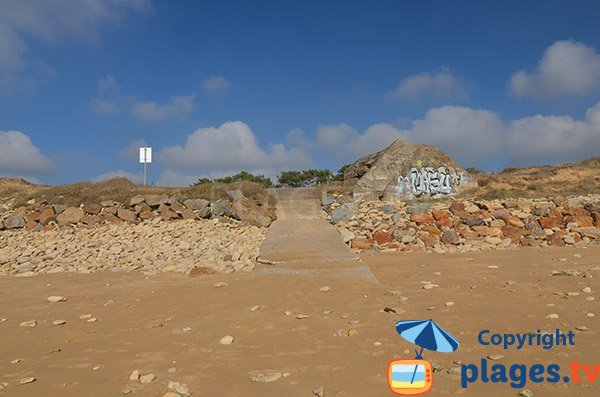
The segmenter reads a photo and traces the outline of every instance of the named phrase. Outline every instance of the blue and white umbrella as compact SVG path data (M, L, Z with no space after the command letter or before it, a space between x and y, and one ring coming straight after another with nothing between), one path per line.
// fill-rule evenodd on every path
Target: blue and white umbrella
M424 348L429 350L447 353L455 351L459 346L459 341L449 333L440 327L431 320L407 320L397 322L396 327L397 332L405 339L421 347L421 351L417 353L417 359L422 359L422 352Z

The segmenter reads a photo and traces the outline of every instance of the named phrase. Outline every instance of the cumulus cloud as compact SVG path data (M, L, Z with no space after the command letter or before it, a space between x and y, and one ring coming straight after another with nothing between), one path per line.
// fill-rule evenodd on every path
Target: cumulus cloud
M144 121L160 121L175 117L180 117L190 114L194 109L196 94L193 93L185 96L173 96L166 104L159 104L153 101L139 101L134 104L131 109L131 113L139 120Z
M361 156L383 149L396 139L401 138L417 143L434 145L445 151L461 164L478 164L487 156L503 154L507 157L510 165L554 164L569 161L575 161L598 155L600 144L600 102L587 110L585 119L577 120L570 116L538 115L516 119L511 121L504 121L495 113L488 110L454 106L447 106L430 109L422 118L413 120L412 125L402 129L387 123L374 124L362 133L345 124L319 126L315 140L316 147L331 152L339 159L345 162L350 162Z
M270 144L266 150L261 147L255 135L248 125L240 121L229 121L217 127L200 128L188 136L185 144L163 148L157 156L166 169L173 180L175 175L209 175L216 172L228 174L242 170L253 172L261 172L271 176L283 169L308 166L312 161L302 149L294 147L288 149L282 144Z
M39 0L33 1L11 0L3 0L0 15L0 83L5 90L12 88L22 82L30 82L35 71L35 67L31 68L30 63L39 61L31 60L28 54L28 41L34 39L49 43L56 43L66 39L98 40L100 28L104 25L118 23L127 12L140 12L150 9L150 0L93 0L83 1L61 0Z
M391 97L414 102L426 99L449 101L459 101L468 97L468 93L466 88L460 80L447 68L441 68L440 70L429 72L424 72L404 78L390 95Z
M124 95L121 87L111 75L108 75L98 81L98 90L97 97L90 102L92 109L97 113L106 115L116 113L123 111L128 111L137 119L141 121L161 121L172 118L188 116L193 110L195 105L196 94L194 93L182 96L173 96L167 102L163 104L138 98L132 95Z
M57 168L55 162L41 152L33 143L29 136L19 131L0 131L0 176L6 176L30 178L48 174L54 171Z
M219 92L227 91L231 86L231 85L223 76L214 75L207 78L203 79L202 84L204 91L209 94L213 94Z
M600 87L600 56L595 49L584 44L573 40L557 41L545 50L535 70L531 72L521 70L512 75L510 81L510 89L517 97L531 97L537 99L548 99L563 96L583 96L597 91Z

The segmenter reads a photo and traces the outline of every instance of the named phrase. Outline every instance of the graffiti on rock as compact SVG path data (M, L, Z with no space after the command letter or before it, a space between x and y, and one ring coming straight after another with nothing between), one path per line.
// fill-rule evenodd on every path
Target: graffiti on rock
M424 166L419 168L415 167L411 168L408 176L399 176L397 188L399 194L418 197L424 195L438 196L441 195L450 195L454 193L456 189L461 183L463 176L456 169L450 170L444 166L434 167Z

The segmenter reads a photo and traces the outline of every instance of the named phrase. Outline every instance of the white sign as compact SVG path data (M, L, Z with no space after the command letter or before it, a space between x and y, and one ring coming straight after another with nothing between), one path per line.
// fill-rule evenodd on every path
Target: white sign
M144 148L140 148L139 155L139 162L142 163L151 163L152 161L152 148L148 147L142 147Z

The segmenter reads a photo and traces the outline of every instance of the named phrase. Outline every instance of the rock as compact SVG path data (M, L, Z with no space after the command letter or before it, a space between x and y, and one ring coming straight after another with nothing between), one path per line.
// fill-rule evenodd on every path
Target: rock
M371 248L373 242L371 239L365 238L354 238L351 243L351 247L354 249L367 249Z
M67 209L67 206L65 205L53 205L52 207L56 215L58 215L62 213L63 211Z
M379 245L383 245L392 242L392 237L390 233L382 231L376 231L373 235L373 241Z
M174 392L168 392L164 394L163 393L163 397L180 397L182 396L178 393Z
M319 386L312 391L313 395L317 396L318 397L324 397L324 388L323 386Z
M430 283L423 285L422 289L428 290L439 287L439 285L431 283Z
M552 313L548 315L547 314L546 318L553 319L557 319L559 318L558 314L554 313Z
M32 320L25 321L20 323L21 328L22 327L25 327L32 328L37 326L37 321L32 319Z
M319 292L328 292L332 289L328 286L324 286L318 289Z
M195 267L191 269L190 274L189 272L190 277L194 277L206 275L211 275L215 274L215 270L211 268L207 267L203 267L202 266L198 267Z
M163 194L150 194L144 196L144 200L148 206L152 208L152 209L156 209L161 205L166 205L168 202L169 198L167 195Z
M39 222L40 224L45 226L49 224L51 222L56 222L56 216L53 208L51 207L50 207L43 209L39 216Z
M222 345L231 345L234 341L234 340L233 336L227 335L226 335L222 337L219 342Z
M57 221L60 226L75 224L79 223L84 215L84 211L80 208L70 207L60 213L57 217Z
M596 227L579 227L575 229L575 231L583 236L591 238L600 240L600 228Z
M177 393L181 396L187 397L191 395L191 393L190 389L188 385L183 383L170 381L167 385L168 389Z
M183 210L181 216L182 214L182 219L187 220L194 220L198 219L197 215L196 214L193 210L187 208Z
M140 204L144 203L145 198L141 195L134 195L130 200L129 205L130 207L134 207Z
M144 375L139 378L140 383L145 384L146 384L150 383L156 379L156 377L154 374L150 373L151 374Z
M498 237L488 236L486 237L485 238L485 242L492 245L498 245L502 243L502 239Z
M129 379L133 381L137 381L140 377L140 374L138 370L134 370L131 374L129 378Z
M282 377L282 373L280 372L268 372L266 373L260 373L254 376L250 376L250 378L253 382L264 383L268 383L273 382L278 380Z
M305 314L297 314L296 317L296 319L305 319L309 318L309 316Z
M183 202L183 205L190 210L199 211L203 210L208 207L209 203L209 201L202 199L188 199Z
M249 199L244 198L239 200L234 201L232 208L232 215L233 217L250 225L261 227L267 227L271 224L272 220L269 216L264 213L262 209L255 204Z
M67 300L67 298L63 296L51 296L47 298L47 301L50 302L54 303L61 302L66 302Z
M457 234L455 230L451 229L443 232L441 239L445 244L451 244L455 245L459 243L460 239L459 235Z
M335 202L335 198L332 195L324 193L321 198L321 206L324 207L328 207Z
M491 354L487 356L488 359L494 361L498 361L504 359L504 356L499 354Z
M524 389L519 392L519 396L524 397L533 397L534 395L534 393L529 389Z
M354 215L354 210L353 210L351 205L346 204L338 208L331 213L331 219L334 224L336 224L342 222L349 222L352 218Z
M432 210L432 214L433 218L437 221L444 219L449 218L453 215L452 214L450 211L446 210Z
M215 202L211 203L211 211L214 216L227 216L231 217L233 214L233 210L231 205L229 201L224 199L222 199Z
M199 218L203 219L207 219L211 218L212 214L211 208L210 207L206 207L206 208L197 211L197 214Z
M351 241L355 238L355 234L346 228L343 227L338 229L339 232L341 237L345 244Z
M96 215L100 214L102 207L98 206L100 205L92 204L84 204L81 209L85 212L84 213L92 215Z
M213 286L216 288L221 288L225 287L229 285L227 282L218 282L213 284Z
M138 221L137 214L134 212L126 209L120 208L117 211L117 217L125 221L132 223L137 223Z
M241 200L245 198L241 190L237 189L234 190L228 191L226 192L227 196L230 201L234 201Z
M347 336L352 337L352 336L356 336L358 333L358 332L355 328L351 328L347 330Z
M5 382L0 382L0 390L2 390L8 387L9 385L9 383Z
M65 320L54 320L53 322L52 320L52 325L55 326L63 325L67 323L66 322Z
M35 382L37 379L34 377L26 377L21 379L20 380L19 384L23 385Z
M18 214L14 214L16 215L10 215L3 220L3 225L5 229L15 229L24 228L26 225L26 221L24 217Z
M423 213L414 213L416 214L411 214L410 220L418 224L427 223L435 223L435 219L431 215Z

